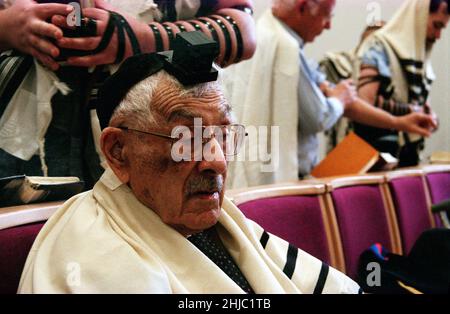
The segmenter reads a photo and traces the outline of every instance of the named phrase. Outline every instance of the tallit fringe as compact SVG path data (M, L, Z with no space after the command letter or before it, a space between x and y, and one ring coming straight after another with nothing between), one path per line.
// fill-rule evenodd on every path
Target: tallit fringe
M48 167L45 160L45 138L40 140L39 141L39 153L41 165L41 169L43 173L44 177L48 177Z
M48 74L52 80L53 86L52 90L50 91L51 95L55 93L54 89L58 90L62 94L65 96L69 94L72 90L63 82L61 82L53 72L48 71ZM41 166L41 169L44 177L48 177L48 166L47 166L45 158L46 158L45 151L45 135L44 137L38 140L39 150L39 154Z

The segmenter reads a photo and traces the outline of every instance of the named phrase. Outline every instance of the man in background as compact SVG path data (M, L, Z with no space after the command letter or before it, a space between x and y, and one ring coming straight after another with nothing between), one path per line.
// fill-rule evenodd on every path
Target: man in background
M356 54L361 44L368 36L382 27L386 24L383 20L380 22L374 23L366 27L363 32L357 47L348 51L332 52L327 52L324 58L319 62L320 71L324 73L326 80L332 84L337 84L341 81L353 78L354 68L356 60ZM353 129L352 123L349 123L348 119L342 116L333 127L326 131L327 141L326 151L329 152Z
M357 97L355 86L351 80L345 80L334 86L325 80L322 74L309 64L303 48L308 43L312 43L325 29L330 29L335 0L275 0L271 9L265 12L257 24L257 49L252 60L237 66L230 70L226 84L229 98L235 109L238 121L248 126L279 126L280 147L270 147L269 151L279 150L279 167L269 172L262 172L261 168L266 162L236 162L233 167L233 181L229 184L233 188L297 180L309 174L318 161L318 133L331 128L342 115L362 123L390 129L406 130L426 136L430 135L430 129L434 127L432 119L426 115L417 113L406 116L396 117L374 107ZM272 135L269 130L266 139L270 142Z
M430 58L433 46L440 37L442 32L448 24L450 11L449 0L413 0L405 2L385 27L376 32L363 43L358 51L359 62L358 85L358 95L369 103L395 115L401 116L416 111L423 112L433 115L429 102L429 95L432 83L435 78L431 65ZM399 159L399 166L416 166L420 160L420 152L424 147L424 138L408 132L401 132L391 129L381 129L355 123L355 132L362 137L380 151L388 152Z

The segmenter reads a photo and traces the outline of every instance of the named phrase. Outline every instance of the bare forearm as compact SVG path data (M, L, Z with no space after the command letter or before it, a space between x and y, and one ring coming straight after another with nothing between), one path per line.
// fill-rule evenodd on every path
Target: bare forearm
M346 107L344 114L347 117L357 122L375 127L389 129L398 129L398 118L385 111L375 107L358 97L355 102L351 105Z
M209 37L219 43L220 51L219 57L216 61L223 66L238 62L250 58L253 54L256 47L256 43L253 18L248 14L239 10L227 8L219 10L213 14L191 20L159 23L152 23L149 29L152 34L151 35L154 44L152 46L154 50L160 51L169 50L171 46L171 42L178 32L185 31L192 31L199 30L205 33Z
M132 47L129 35L125 35L125 40L119 41L118 36L112 36L107 47L98 53L79 57L70 57L67 62L73 66L91 67L95 65L116 63L131 56L138 51L146 53L170 50L177 33L199 30L219 43L220 54L216 60L222 67L251 57L255 49L254 28L252 15L233 8L216 8L211 15L188 20L182 20L170 22L153 22L148 25L116 9L112 10L117 12L125 18L131 27L138 43ZM73 38L65 37L58 41L59 48L91 51L98 47L105 32L105 27L95 37ZM83 10L84 16L99 21L107 25L111 20L105 3L105 8L87 8ZM66 27L66 18L62 16L55 16L51 19L53 24L62 28Z
M0 10L0 52L8 50L12 48L9 42L8 37L8 32L9 28L8 23L8 11L6 10Z

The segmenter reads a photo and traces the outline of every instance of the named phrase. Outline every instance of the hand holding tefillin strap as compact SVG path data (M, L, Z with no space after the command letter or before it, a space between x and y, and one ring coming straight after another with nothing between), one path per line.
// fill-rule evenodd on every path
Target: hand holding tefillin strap
M130 25L123 16L113 11L109 11L109 19L105 31L101 40L98 46L90 54L96 54L100 53L106 49L110 43L111 39L114 34L114 31L117 29L118 46L117 55L114 63L119 63L123 60L125 53L126 44L126 40L125 31L128 36L132 50L134 56L141 53L140 45Z

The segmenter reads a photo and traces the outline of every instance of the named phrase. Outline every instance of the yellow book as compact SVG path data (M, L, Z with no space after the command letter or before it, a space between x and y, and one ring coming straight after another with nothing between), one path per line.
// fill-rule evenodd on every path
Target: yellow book
M450 164L450 152L440 151L436 152L433 152L431 156L430 157L430 163L435 164Z
M379 158L379 152L369 144L353 132L351 132L313 169L311 175L317 178L345 175L353 175L366 173L377 161Z

